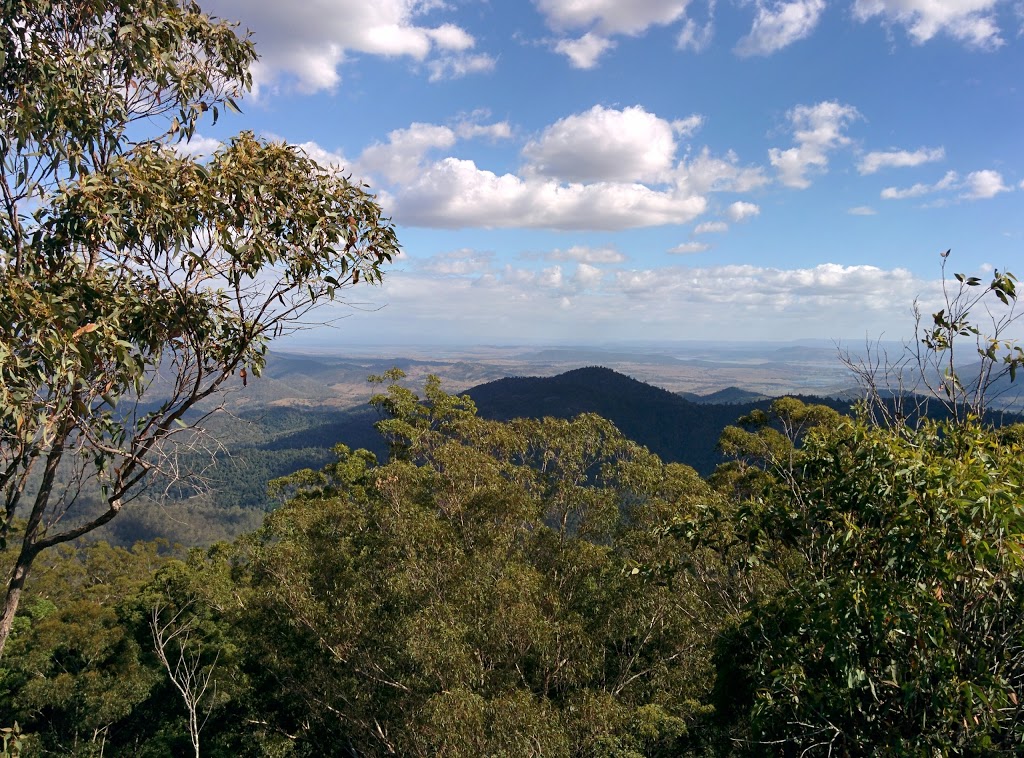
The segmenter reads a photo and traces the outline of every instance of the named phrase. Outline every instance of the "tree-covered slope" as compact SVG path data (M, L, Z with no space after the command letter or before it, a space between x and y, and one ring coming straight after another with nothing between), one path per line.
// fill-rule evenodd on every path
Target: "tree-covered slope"
M483 417L498 420L517 418L571 418L581 413L595 413L612 421L628 437L646 446L665 461L686 463L707 476L722 459L715 446L723 429L741 416L756 408L767 408L770 401L720 404L698 404L666 390L641 382L606 368L588 366L553 377L517 377L498 380L468 390ZM814 397L813 402L826 404L839 410L849 410L849 403Z

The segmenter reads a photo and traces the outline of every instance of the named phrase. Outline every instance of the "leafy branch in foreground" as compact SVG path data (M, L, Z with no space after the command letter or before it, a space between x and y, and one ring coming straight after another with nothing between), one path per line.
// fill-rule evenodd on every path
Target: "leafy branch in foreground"
M868 409L875 419L895 429L907 418L918 418L926 414L928 402L938 402L954 421L961 423L972 417L981 419L995 402L1008 392L1024 364L1024 347L1007 335L1022 314L1017 308L1017 278L1010 272L995 270L987 285L978 277L954 273L955 287L946 273L948 250L942 253L942 307L931 316L930 323L923 317L918 300L914 302L915 342L904 346L903 352L893 359L877 346L868 345L866 358L858 359L846 352L841 355L843 362L852 370L864 392ZM976 314L982 309L988 320L979 322Z
M199 404L222 389L233 373L259 375L268 340L298 328L311 308L361 281L375 284L398 247L393 229L365 189L315 163L298 149L240 133L204 162L187 153L187 144L205 113L215 118L249 87L254 48L231 24L206 16L195 3L172 0L92 0L86 2L29 0L3 4L0 43L0 492L0 543L20 541L0 615L0 655L7 640L28 571L39 552L93 531L116 516L153 470L177 477L172 436L183 432L186 446L211 406ZM61 522L86 488L102 493L100 506Z

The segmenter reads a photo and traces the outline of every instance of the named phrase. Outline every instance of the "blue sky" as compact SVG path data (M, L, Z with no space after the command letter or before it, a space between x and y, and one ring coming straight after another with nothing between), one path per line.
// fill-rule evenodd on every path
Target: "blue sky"
M322 312L323 319L349 314L335 330L304 332L306 342L361 344L586 343L699 339L897 338L909 335L911 302L919 297L926 310L936 302L941 252L951 247L950 269L983 275L994 267L1020 272L1024 237L1024 6L1014 0L797 0L793 2L648 0L330 0L206 0L204 9L250 28L262 57L244 112L205 130L192 145L199 152L243 128L303 146L314 156L368 182L398 226L404 252L379 288L350 293L356 307Z

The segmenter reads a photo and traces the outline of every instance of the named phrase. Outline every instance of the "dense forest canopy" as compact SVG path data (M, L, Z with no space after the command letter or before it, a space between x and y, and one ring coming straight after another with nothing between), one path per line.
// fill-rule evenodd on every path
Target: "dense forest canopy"
M141 755L185 754L196 744L204 755L520 755L639 756L714 755L1014 752L1024 739L1023 452L1019 427L996 430L950 420L893 429L786 398L726 431L721 444L730 457L707 482L685 465L665 464L600 418L495 421L480 419L468 396L450 396L432 381L423 398L393 382L376 399L390 459L338 445L334 463L279 479L274 486L287 501L255 532L229 544L175 556L156 543L127 550L99 544L52 554L35 577L0 676L0 708L18 722L24 750Z

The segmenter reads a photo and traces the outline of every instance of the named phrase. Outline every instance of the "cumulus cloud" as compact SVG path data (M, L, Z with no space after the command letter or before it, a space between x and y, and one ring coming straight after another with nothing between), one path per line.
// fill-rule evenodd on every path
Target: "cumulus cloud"
M721 221L710 221L698 224L694 230L694 234L721 233L728 231L728 224Z
M493 266L494 254L490 252L483 252L468 248L437 254L425 260L415 263L418 270L445 276L464 276L489 272Z
M179 142L174 145L174 151L183 156L203 157L210 156L224 145L220 140L213 138L205 137L199 134L195 134L187 141Z
M872 174L884 168L897 167L913 167L926 163L940 161L945 158L944 147L936 148L921 148L912 152L904 150L880 151L869 152L858 162L858 170L860 174L865 175Z
M856 206L848 209L847 213L851 215L862 216L870 216L877 215L877 211L869 206Z
M676 45L680 49L699 53L705 51L710 45L713 39L714 33L713 21L709 20L700 26L694 19L687 18L684 23L677 37ZM712 8L714 4L710 3Z
M497 122L489 124L481 124L473 120L462 120L456 125L455 130L459 138L466 139L481 137L493 140L500 140L512 138L512 129L509 123L506 121Z
M461 28L449 23L426 31L427 36L442 49L460 52L470 49L476 44L474 38Z
M704 122L704 117L699 114L694 114L684 119L676 120L672 122L672 128L676 135L683 138L691 136L703 126Z
M739 222L760 214L760 207L753 203L738 201L731 204L726 211L728 217L734 222Z
M969 199L989 199L1002 192L1010 191L1012 189L1005 185L1002 175L998 172L993 170L973 171L965 178L962 197Z
M694 241L689 241L691 242L682 243L666 251L671 254L695 254L707 251L711 246L706 243Z
M766 322L781 318L820 318L830 323L845 312L850 320L847 329L860 334L871 312L891 312L897 302L902 307L920 292L921 285L907 270L897 269L886 271L873 266L849 266L827 263L809 269L781 269L748 265L711 266L687 270L667 271L619 272L614 279L625 293L648 303L663 298L674 298L677 305L681 302L706 306L711 313L729 307Z
M548 255L555 260L572 260L582 263L592 264L601 263L609 264L620 263L627 259L618 249L608 247L596 248L584 246L573 246L565 250L556 249Z
M423 123L413 123L407 128L395 130L389 133L387 142L374 144L363 151L358 161L360 172L393 183L413 181L417 176L424 157L428 151L437 148L448 148L454 145L457 138L455 133L450 127Z
M436 82L443 80L458 79L474 73L485 73L493 70L496 64L496 58L486 54L477 54L471 55L459 54L461 55L443 56L432 60L427 64L430 72L429 81Z
M768 55L808 36L817 25L826 5L824 0L792 0L788 2L764 2L760 0L757 4L757 12L750 32L738 42L734 50L739 55L745 57L760 55Z
M377 142L363 150L354 167L359 175L392 184L410 182L418 176L428 154L432 151L452 148L460 139L486 138L494 140L509 139L512 134L510 125L505 121L487 124L480 123L475 119L487 116L486 112L475 112L459 121L452 127L441 125L415 122L408 127L391 131L385 142ZM322 163L337 164L332 155L313 144L311 155Z
M604 271L597 267L584 263L579 263L571 280L577 289L589 289L597 286L603 279L605 275Z
M938 282L921 280L905 269L829 263L811 267L790 269L751 265L680 265L687 255L706 251L700 242L683 244L674 249L677 265L650 268L603 270L599 264L583 263L532 267L514 258L462 251L411 262L388 276L380 293L389 307L365 315L365 327L382 340L407 342L417 340L479 342L541 340L546 342L633 339L641 329L646 339L773 339L784 333L791 338L831 336L863 339L864 333L897 335L911 328L907 305L919 296L926 311L942 293Z
M960 176L954 171L948 171L941 180L933 184L918 183L906 188L889 187L882 190L880 195L882 199L904 199L920 197L925 195L950 189L957 185Z
M680 135L688 135L704 121L698 115L670 122L637 106L619 110L596 106L587 111L567 116L544 129L521 150L522 166L518 172L496 172L457 154L460 141L476 138L498 140L513 137L513 128L506 122L482 123L490 115L484 111L471 113L448 125L417 123L391 132L385 140L370 145L345 169L376 187L379 201L398 224L442 228L535 228L569 230L617 230L690 223L708 211L708 193L725 191L743 193L767 183L762 167L741 165L735 153L714 157L706 147L693 155L678 159ZM306 150L323 162L344 166L344 159L310 143ZM749 216L757 207L749 203L734 203L729 217Z
M432 0L377 0L371 3L364 0L305 0L301 3L283 3L276 0L206 0L204 9L219 16L236 20L252 31L262 57L253 70L257 89L291 81L302 91L311 93L335 88L340 82L339 70L351 52L396 57L407 57L417 61L425 61L436 55L464 54L475 46L474 37L451 22L429 27L417 22L426 11L443 8ZM489 69L481 61L456 56L438 70L439 78ZM454 61L464 61L461 69ZM436 70L431 66L432 79Z
M596 105L588 111L563 118L545 130L536 141L528 143L523 151L530 172L571 182L602 181L655 181L664 176L672 166L676 150L673 124L637 106L616 110Z
M335 151L330 151L323 148L315 142L306 142L298 145L308 156L322 166L328 167L332 167L339 170L344 170L349 163L341 152Z
M554 47L555 51L566 56L574 68L583 69L590 69L596 66L599 59L604 53L615 47L615 43L608 38L589 32L577 39L563 39L556 42Z
M615 46L613 35L640 35L652 26L667 25L683 18L689 0L635 0L627 3L620 0L534 0L536 6L544 17L549 27L559 32L585 30L583 35L575 39L564 38L555 42L554 49L568 57L571 65L577 68L588 69L596 65L600 56Z
M798 105L787 114L794 131L795 147L787 149L773 148L769 150L769 162L776 168L781 182L786 186L803 189L809 187L811 182L807 175L811 169L822 172L828 167L828 154L835 149L850 144L850 139L843 133L849 123L861 116L855 107L834 101L826 101L811 106Z
M947 172L942 179L933 184L918 183L906 188L889 187L882 190L881 195L883 199L897 200L921 197L926 195L944 192L959 191L959 198L971 200L989 199L1003 192L1012 191L1012 187L1006 185L1000 172L992 170L978 170L970 173L961 180L958 174L954 171Z
M714 191L725 191L745 193L767 184L768 180L760 166L741 166L737 155L730 150L724 157L716 157L705 147L691 159L679 162L673 172L673 179L679 187L687 187L690 191L701 194Z
M863 22L879 16L884 22L902 25L916 44L923 44L942 32L971 47L992 50L1005 44L993 13L1000 0L918 0L855 0L853 10L855 18Z
M604 182L563 184L554 180L538 178L524 179L512 174L499 175L480 168L472 161L449 157L423 168L417 180L403 188L397 198L393 214L401 223L433 227L513 227L614 230L671 224L687 223L705 212L708 202L703 196L684 193L674 189L656 190L641 184Z
M556 29L575 29L591 27L604 34L620 34L637 35L656 25L667 25L683 17L689 0L633 0L629 3L618 0L535 0L535 4L550 26Z

